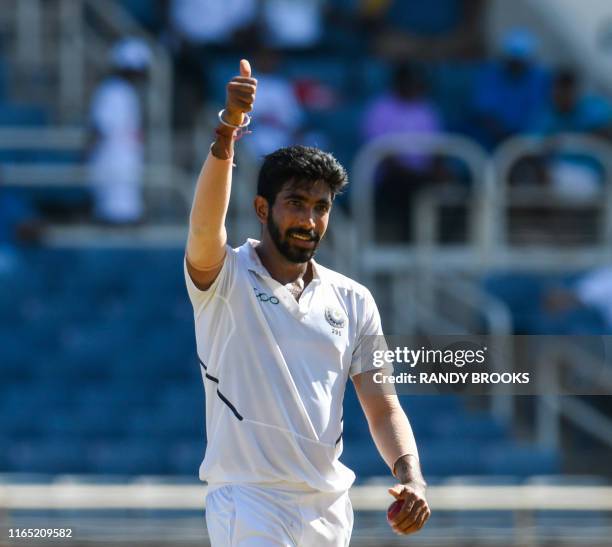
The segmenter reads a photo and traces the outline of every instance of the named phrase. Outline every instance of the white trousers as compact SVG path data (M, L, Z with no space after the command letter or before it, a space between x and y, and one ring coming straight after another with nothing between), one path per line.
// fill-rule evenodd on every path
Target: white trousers
M331 493L308 490L302 491L276 486L272 487L257 485L237 485L232 484L218 487L209 492L206 498L206 522L212 547L348 547L353 525L353 512L348 492L338 493Z

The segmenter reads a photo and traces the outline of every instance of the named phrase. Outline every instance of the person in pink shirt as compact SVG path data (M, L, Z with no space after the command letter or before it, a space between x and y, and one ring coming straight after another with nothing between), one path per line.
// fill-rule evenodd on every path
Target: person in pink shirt
M365 143L384 135L398 133L412 133L422 135L436 135L444 131L442 115L434 102L428 95L424 76L417 67L407 64L400 64L394 71L391 89L375 99L366 111L361 124L361 132ZM410 238L410 219L409 211L415 195L423 186L440 181L444 176L444 168L442 162L435 156L419 154L408 154L387 158L379 167L376 184L376 205L379 234L384 234L384 239L399 240Z

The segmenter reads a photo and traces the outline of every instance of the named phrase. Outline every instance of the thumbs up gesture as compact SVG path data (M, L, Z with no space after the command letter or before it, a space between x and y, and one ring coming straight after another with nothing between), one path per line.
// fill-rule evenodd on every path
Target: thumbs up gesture
M241 125L243 122L244 114L252 111L256 92L257 80L251 77L251 67L248 60L242 59L240 62L240 75L231 79L226 88L227 93L224 117L227 122L234 125Z

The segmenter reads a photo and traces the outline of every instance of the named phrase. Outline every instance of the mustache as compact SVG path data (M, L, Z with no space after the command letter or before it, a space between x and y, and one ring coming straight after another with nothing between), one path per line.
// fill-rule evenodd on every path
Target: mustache
M320 235L313 230L308 231L306 230L295 229L291 229L286 232L287 237L294 235L298 235L306 237L315 242L320 242Z

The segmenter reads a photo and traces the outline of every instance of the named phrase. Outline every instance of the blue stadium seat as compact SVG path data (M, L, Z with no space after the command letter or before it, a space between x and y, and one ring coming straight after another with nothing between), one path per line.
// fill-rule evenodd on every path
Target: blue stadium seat
M16 336L18 330L8 327L0 330L0 376L4 382L19 382L28 381L32 376L32 367L27 365L38 359L33 353L33 349L26 342L23 338Z
M88 463L93 472L97 473L127 475L166 474L169 470L164 444L139 439L110 442L100 442L89 446Z
M183 409L188 415L198 415L204 413L204 388L200 379L196 382L192 382L183 384L170 384L166 386L160 397L160 408Z
M0 104L0 126L24 126L28 127L33 126L42 126L46 124L48 120L47 113L41 106L9 104Z
M521 445L517 443L505 442L483 449L483 472L494 474L508 474L525 477L530 475L559 473L561 469L560 454L553 450Z
M34 439L29 441L23 441L9 445L8 453L8 465L11 471L34 473L84 473L89 471L84 445L72 439L52 440L42 440Z
M169 469L171 473L179 475L188 475L197 476L199 467L204 457L205 449L206 445L203 436L199 440L189 441L184 441L170 444L168 450Z
M420 443L419 450L420 458L423 466L423 470L426 476L446 476L459 474L468 475L476 475L484 473L482 452L484 443L464 442L460 442L456 439L439 439Z
M126 415L139 409L149 409L154 407L157 403L157 397L155 392L146 382L132 383L125 383L117 382L116 379L112 382L106 383L98 383L80 386L75 395L76 404L81 407L88 406L96 406L100 407L108 406L117 409L117 411Z
M462 413L451 415L445 415L432 420L431 427L434 438L444 437L467 441L478 441L482 440L493 441L500 441L505 439L507 435L507 431L505 427L491 415L487 413L481 413L477 414L469 413Z
M0 103L4 102L6 98L8 90L8 68L7 64L4 59L0 59Z
M42 415L39 409L22 404L7 403L7 401L3 401L0 407L0 436L8 441L13 442L20 439L35 437L41 433L41 427L44 420L40 419Z
M140 439L147 438L162 441L175 442L179 440L186 441L193 441L205 438L204 419L204 408L203 400L195 413L188 404L176 407L159 408L130 412L126 417L126 436L131 439Z
M89 406L85 407L76 407L68 411L49 412L46 416L42 427L44 437L55 439L79 439L83 441L95 439L103 439L107 440L121 437L125 431L125 414L113 407L101 406Z
M376 476L387 475L389 472L387 465L379 454L370 436L359 439L343 438L343 452L339 460L353 470L359 480L369 477Z

